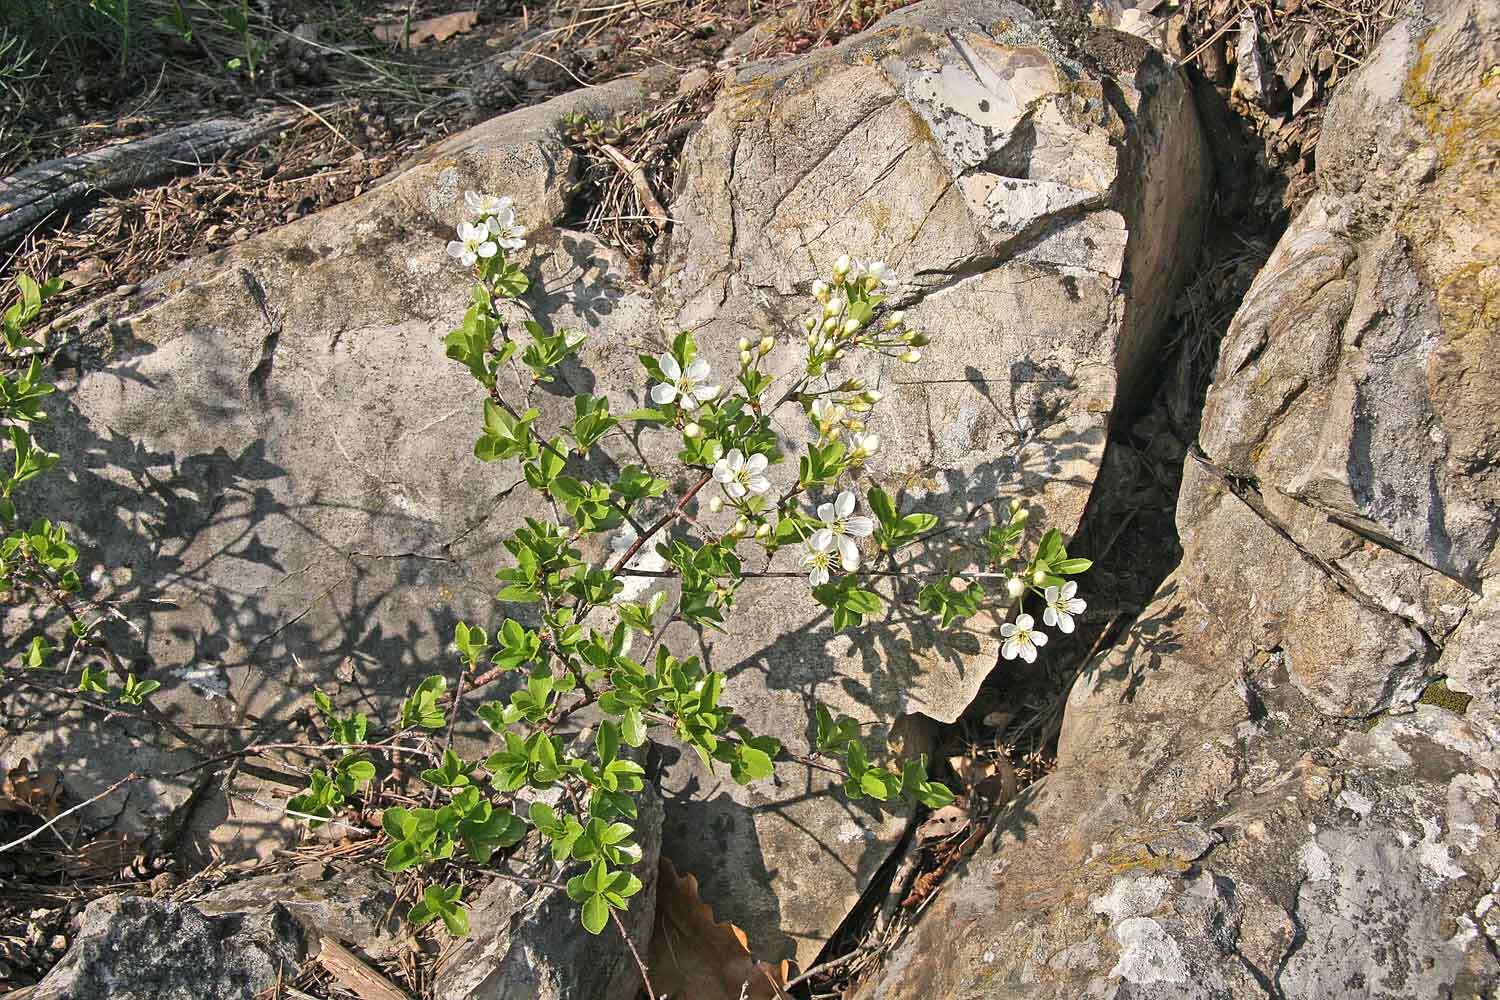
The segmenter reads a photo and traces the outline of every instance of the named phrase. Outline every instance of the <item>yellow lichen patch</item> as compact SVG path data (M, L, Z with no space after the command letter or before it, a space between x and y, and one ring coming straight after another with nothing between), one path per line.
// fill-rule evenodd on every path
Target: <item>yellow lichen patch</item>
M1454 691L1448 687L1443 679L1439 679L1428 686L1418 700L1418 704L1424 704L1440 707L1459 715L1465 714L1472 699L1471 695Z

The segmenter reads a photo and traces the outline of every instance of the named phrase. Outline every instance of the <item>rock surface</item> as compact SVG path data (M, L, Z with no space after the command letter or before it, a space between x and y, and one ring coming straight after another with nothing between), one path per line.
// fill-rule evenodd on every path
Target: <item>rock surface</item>
M54 476L52 509L66 509L113 576L105 582L142 626L167 707L184 718L232 724L289 718L318 685L342 705L378 713L422 675L454 667L444 648L458 617L489 624L532 613L493 602L501 539L524 515L550 515L509 463L482 467L471 457L480 393L438 343L462 313L467 277L442 254L467 187L513 195L534 237L530 307L545 325L590 331L581 369L530 398L548 424L571 412L572 392L608 394L620 410L640 405L647 387L634 356L664 349L669 329L693 327L719 372L730 370L737 338L792 330L812 283L842 253L887 258L903 276L908 319L938 336L919 369L861 363L847 371L888 392L873 428L886 443L868 473L912 508L952 515L1017 495L1039 501L1053 525L1071 533L1088 501L1113 410L1143 392L1162 317L1191 258L1207 188L1203 151L1183 78L1136 38L1101 31L1075 61L1035 16L1006 0L930 0L829 51L740 71L684 152L663 290L636 283L592 239L558 228L575 159L555 130L564 110L619 111L640 99L638 83L615 84L498 119L443 144L420 165L363 197L183 268L152 284L112 321L56 415L60 451L85 458L71 483ZM745 928L757 958L812 960L906 829L906 817L850 807L819 777L790 773L746 790L681 759L669 764L665 853L699 880L718 917ZM805 746L813 698L918 751L930 737L920 718L956 719L998 659L994 622L940 635L906 624L908 593L866 634L838 636L797 582L758 580L743 588L731 636L671 636L729 673L726 697L754 729ZM189 844L231 855L265 853L296 833L278 811L289 789L247 772L236 780L234 806L219 798L200 807ZM118 777L132 756L57 728L7 747L62 766L73 793L85 798ZM617 441L591 475L607 476L636 453ZM184 786L158 790L166 810L186 800ZM801 442L804 421L784 420L785 446ZM918 553L931 566L949 552ZM792 349L773 355L789 371Z
M1494 311L1499 208L1494 180L1500 27L1493 3L1456 0L1400 23L1334 100L1319 158L1319 193L1286 234L1225 338L1201 433L1202 457L1189 457L1178 512L1185 558L1123 642L1091 664L1070 695L1055 774L1025 791L859 997L869 1000L920 997L1382 998L1491 996L1500 986L1496 904L1500 875L1495 577L1500 475L1494 462Z
M329 936L345 945L356 947L365 957L378 961L395 955L404 925L400 917L406 908L398 903L391 877L372 867L355 866L345 871L324 873L321 865L315 864L289 872L258 876L223 886L192 902L196 909L207 915L240 914L259 914L277 907L290 914L313 940Z
M703 128L685 148L665 289L677 325L692 329L726 367L738 338L783 333L807 306L810 286L843 253L883 258L903 277L908 321L936 335L917 368L861 360L845 370L888 394L871 424L883 441L868 473L912 508L955 516L1016 495L1031 498L1066 533L1076 529L1101 460L1110 413L1122 399L1140 392L1165 306L1191 257L1207 178L1197 124L1182 78L1137 39L1101 31L1082 64L1066 57L1045 23L1014 3L925 3L886 17L873 30L802 59L749 66L730 79ZM811 962L905 826L840 803L824 776L744 789L708 774L689 755L668 772L667 855L696 877L718 916L746 929L757 957ZM992 621L940 636L897 613L860 635L831 636L819 610L788 599L787 587L753 580L742 590L735 635L716 644L734 649L725 701L740 707L753 729L782 735L815 696L884 734L884 724L906 712L951 722L963 711L998 658L999 640ZM922 748L922 728L898 733L909 751ZM948 550L923 552L917 561L928 568L953 555ZM804 421L784 421L788 441L803 440Z
M262 991L275 986L281 975L294 976L306 951L302 930L286 910L274 906L251 915L206 916L191 905L127 896L109 896L90 904L81 918L81 929L66 957L37 986L31 1000L253 1000Z

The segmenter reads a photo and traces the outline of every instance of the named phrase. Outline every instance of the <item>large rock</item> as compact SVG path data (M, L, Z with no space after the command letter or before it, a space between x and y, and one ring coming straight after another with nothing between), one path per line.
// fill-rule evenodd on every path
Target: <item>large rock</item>
M163 704L186 719L262 727L286 720L318 685L343 704L378 713L420 676L457 665L445 649L457 617L491 625L535 611L493 602L501 539L527 515L552 516L510 463L483 467L472 458L481 393L438 342L462 314L467 276L442 254L467 187L514 195L534 238L528 306L545 325L590 331L579 368L528 397L550 427L571 416L574 391L608 394L620 410L640 405L647 387L634 355L665 349L670 329L691 326L726 382L740 335L793 334L811 283L842 253L887 258L909 279L901 293L911 320L938 337L916 370L854 359L847 370L889 393L871 425L887 443L867 473L914 507L953 516L1014 495L1041 502L1047 523L1072 533L1088 500L1112 411L1142 389L1163 313L1191 257L1205 191L1202 147L1183 78L1137 40L1105 31L1070 58L1040 20L1011 2L924 3L827 52L739 72L684 152L663 290L639 284L592 239L557 228L576 160L555 129L563 110L618 111L639 99L638 84L618 84L497 120L440 147L420 166L362 198L168 274L116 316L57 411L58 450L84 459L71 480L52 477L53 510L66 510L111 574L103 583L143 625ZM917 623L906 591L868 631L838 636L798 581L757 579L741 589L729 636L669 634L674 649L702 654L730 677L725 696L753 729L805 747L813 700L859 719L870 738L922 749L930 727L902 716L955 720L998 659L993 620L941 635ZM758 958L811 961L905 831L906 817L850 806L821 774L785 768L776 781L744 789L699 769L689 754L669 766L665 853L699 880L718 917L744 927ZM243 769L232 799L204 803L192 842L232 855L270 850L293 832L276 810L287 790ZM60 764L76 794L91 795L130 762L115 745L72 756L67 728L28 737L27 751ZM613 438L586 475L606 477L639 455ZM913 559L926 569L953 558L953 535ZM805 420L778 417L788 450L806 439ZM689 474L666 460L656 471L682 488ZM794 346L773 354L779 374L797 366ZM662 456L676 449L648 431L640 443ZM771 568L796 568L789 550Z
M1056 772L1020 797L859 997L1046 998L1398 998L1491 996L1500 985L1500 843L1494 835L1500 813L1494 542L1500 474L1492 461L1497 325L1479 315L1497 285L1496 66L1500 49L1494 4L1466 0L1399 23L1333 102L1319 167L1320 193L1294 223L1251 291L1224 344L1202 431L1203 458L1189 457L1178 514L1185 559L1122 643L1093 663L1069 696Z
M677 325L693 329L727 367L737 338L782 333L808 309L810 285L843 253L885 259L902 275L908 320L936 337L915 369L874 357L851 359L845 371L888 393L871 423L884 442L868 476L919 509L957 518L1014 495L1040 503L1045 522L1072 533L1089 498L1113 408L1141 388L1165 309L1193 251L1205 188L1204 155L1188 92L1179 74L1139 41L1107 30L1067 57L1044 21L1011 2L916 4L828 52L737 71L684 153L666 287ZM903 823L841 803L818 773L775 787L737 787L687 756L670 772L666 854L695 876L718 916L746 928L757 955L810 962L903 830ZM754 581L743 590L735 633L709 645L732 668L726 694L756 729L782 733L818 698L863 722L876 740L905 712L951 723L967 706L999 656L995 622L986 619L941 636L909 612L916 590L885 591L894 610L871 630L834 636L822 613L783 586ZM968 558L947 544L916 555L920 569ZM806 440L805 420L780 424L790 444ZM899 736L909 751L923 747L919 726ZM779 371L791 377L796 359L787 352Z
M208 917L192 906L129 896L109 896L91 903L82 916L80 930L66 956L37 986L32 1000L250 1000L297 973L307 949L301 928L285 910L275 906L252 915L237 914Z

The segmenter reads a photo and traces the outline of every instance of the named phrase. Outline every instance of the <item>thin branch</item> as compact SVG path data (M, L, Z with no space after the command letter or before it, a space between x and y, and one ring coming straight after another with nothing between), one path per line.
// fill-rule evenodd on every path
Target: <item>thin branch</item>
M614 924L627 945L642 977L645 988L651 1000L657 1000L658 996L650 980L648 971L623 923L614 909L610 907L610 914Z
M114 783L103 791L80 803L60 813L43 824L35 830L9 843L0 846L0 854L13 849L31 840L69 816L108 796L123 786L138 780L144 776L133 772L124 778Z

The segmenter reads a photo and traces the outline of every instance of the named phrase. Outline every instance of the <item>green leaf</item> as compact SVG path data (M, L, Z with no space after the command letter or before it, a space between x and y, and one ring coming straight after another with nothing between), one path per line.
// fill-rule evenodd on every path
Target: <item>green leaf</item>
M584 902L581 913L581 923L588 932L595 935L600 934L608 922L610 909L602 894L590 895Z

